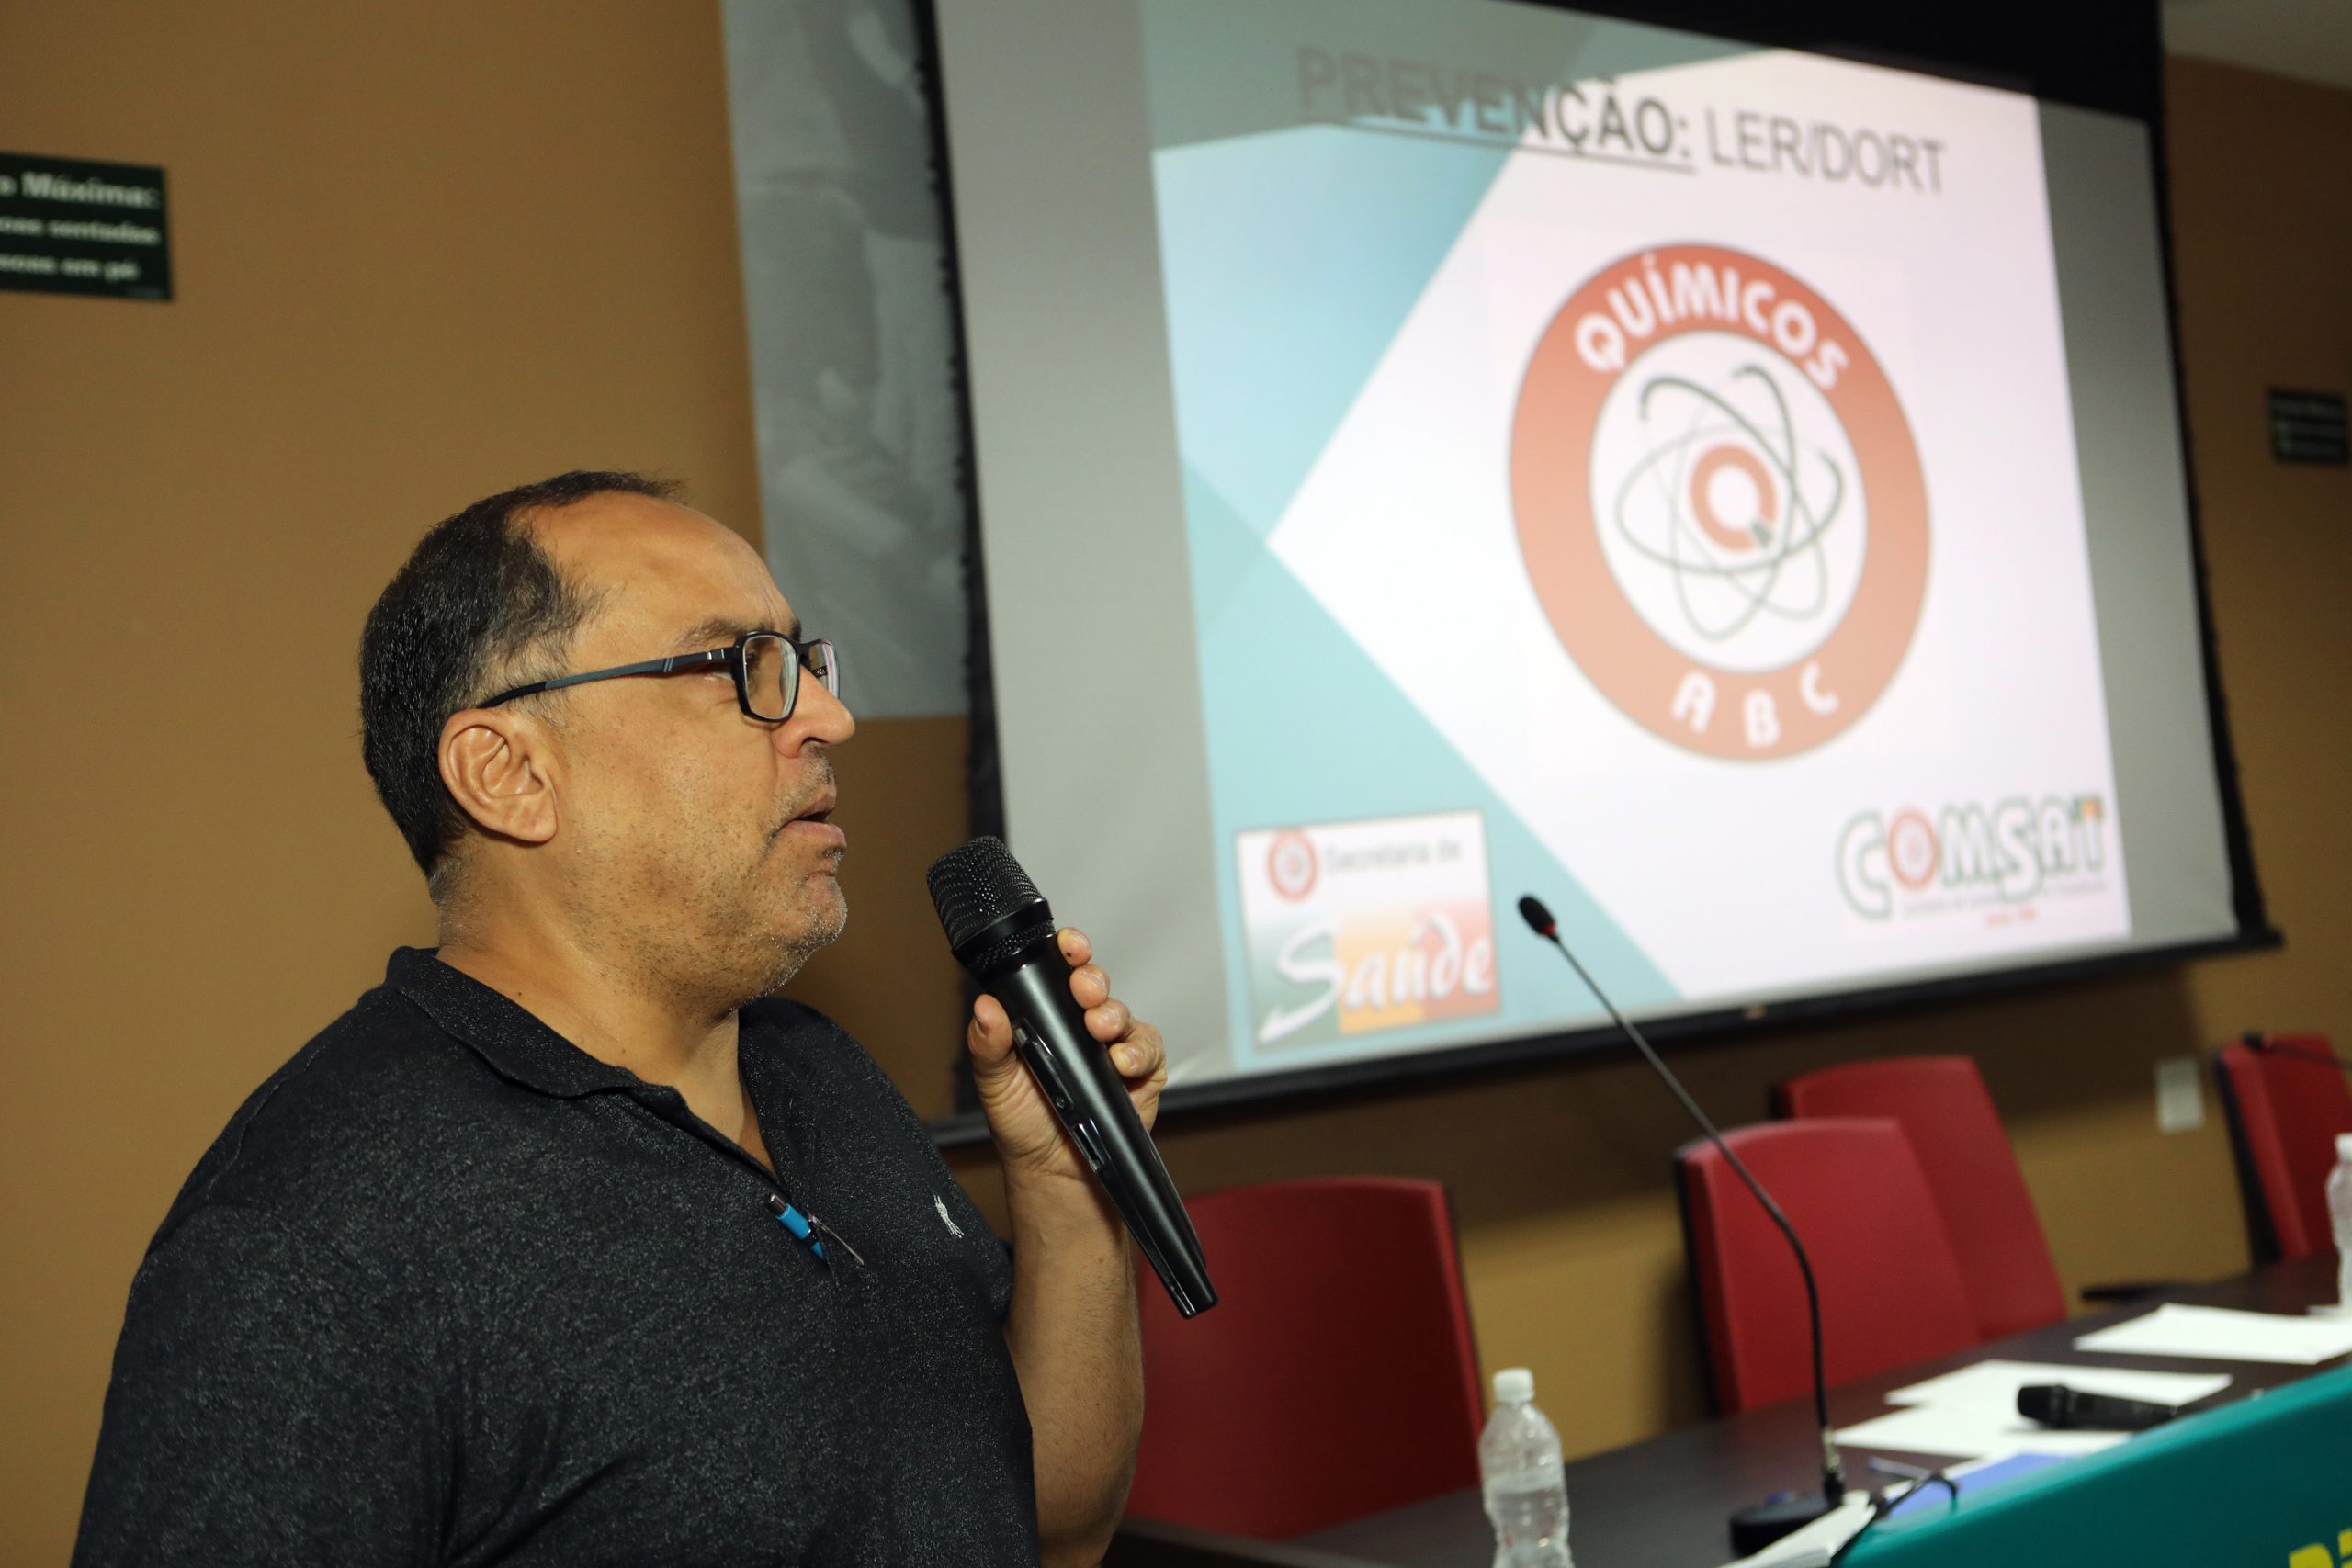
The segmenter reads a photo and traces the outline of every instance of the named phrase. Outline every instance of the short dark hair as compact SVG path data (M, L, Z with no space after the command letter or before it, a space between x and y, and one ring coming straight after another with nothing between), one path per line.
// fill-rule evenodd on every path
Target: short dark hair
M441 781L437 757L440 730L451 716L493 694L493 686L551 677L571 635L596 607L596 598L565 578L526 526L529 514L614 491L671 501L680 488L667 479L621 471L573 471L489 496L430 529L373 606L363 630L359 661L363 758L379 796L428 879L466 829L467 819Z

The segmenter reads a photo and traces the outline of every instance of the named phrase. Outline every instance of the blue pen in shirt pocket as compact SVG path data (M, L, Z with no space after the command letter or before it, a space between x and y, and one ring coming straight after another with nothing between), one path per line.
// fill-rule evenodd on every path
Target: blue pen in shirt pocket
M821 1259L825 1255L823 1243L816 1235L810 1219L780 1194L771 1193L768 1200L769 1208L780 1224L797 1239L808 1245L815 1255Z
M797 1239L808 1245L818 1258L829 1261L825 1245L827 1238L838 1245L853 1261L862 1266L865 1261L862 1256L838 1231L812 1213L805 1213L778 1193L771 1192L768 1201L769 1208L780 1224Z

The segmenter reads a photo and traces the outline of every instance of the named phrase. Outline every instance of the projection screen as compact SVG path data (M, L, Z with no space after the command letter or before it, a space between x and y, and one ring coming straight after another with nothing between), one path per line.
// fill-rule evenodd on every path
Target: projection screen
M1136 1007L1163 1025L1179 1089L1203 1099L1597 1040L1602 1009L1513 912L1533 892L1616 1001L1660 1032L2264 938L2211 702L2147 124L1955 80L1498 0L939 0L933 17L952 187L1005 835L1064 918L1088 929Z

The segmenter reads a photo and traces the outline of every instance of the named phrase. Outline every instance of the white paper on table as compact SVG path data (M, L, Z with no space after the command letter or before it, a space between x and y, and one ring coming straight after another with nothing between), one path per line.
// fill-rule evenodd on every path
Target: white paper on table
M2052 1454L2078 1455L2099 1451L2125 1440L2126 1433L2049 1429L2025 1419L2011 1408L2005 1412L1974 1402L1948 1406L1934 1404L1905 1406L1834 1434L1841 1445L1974 1459L2027 1448Z
M2233 1380L2229 1373L2188 1373L1994 1359L1888 1393L1886 1402L1898 1405L1967 1406L2016 1415L2018 1391L2035 1384L2064 1384L2078 1392L2177 1406L2206 1398L2228 1387ZM2046 1430L2028 1421L2023 1429L2031 1434Z
M1826 1568L1837 1550L1858 1533L1870 1519L1873 1500L1869 1491L1858 1488L1849 1491L1836 1508L1758 1552L1736 1561L1726 1568Z
M2311 1365L2352 1352L2352 1322L2168 1303L2151 1313L2077 1338L2075 1348L2086 1351Z

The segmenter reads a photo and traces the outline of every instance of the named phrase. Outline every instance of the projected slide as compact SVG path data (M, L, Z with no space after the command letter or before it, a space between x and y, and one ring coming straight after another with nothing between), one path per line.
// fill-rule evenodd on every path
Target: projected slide
M2037 107L2031 98L1920 76L1515 6L1393 0L1141 0L1151 158L1237 1072L1538 1032L1594 1011L1550 954L1503 936L1522 891L1544 896L1579 953L1631 1010L1683 1011L1868 984L1873 976L1996 966L2131 935L2131 916Z

